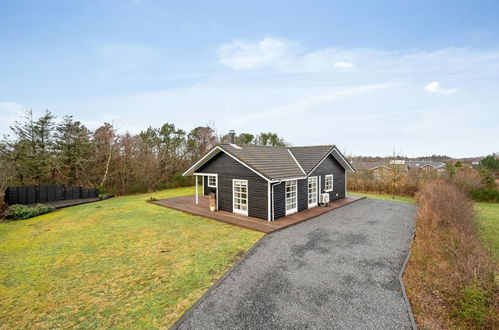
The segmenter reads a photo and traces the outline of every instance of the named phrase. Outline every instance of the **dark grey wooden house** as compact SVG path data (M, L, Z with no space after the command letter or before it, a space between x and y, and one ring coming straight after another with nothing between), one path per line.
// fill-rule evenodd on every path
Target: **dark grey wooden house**
M356 171L334 145L295 147L275 147L248 145L237 145L230 143L216 146L182 175L196 175L196 203L198 203L198 177L202 177L202 188L203 194L215 193L216 209L271 221L304 210L318 206L321 201L329 200L334 201L345 197L347 188L347 171Z

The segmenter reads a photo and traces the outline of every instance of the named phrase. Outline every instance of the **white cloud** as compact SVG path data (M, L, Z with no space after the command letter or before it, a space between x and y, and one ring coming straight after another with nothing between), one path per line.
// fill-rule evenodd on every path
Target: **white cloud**
M334 49L321 49L309 52L305 51L298 42L270 37L267 37L255 42L248 42L240 40L236 40L221 46L218 51L218 59L220 63L233 70L253 70L258 69L273 68L286 73L301 72L323 72L324 70L347 69L356 66L351 62L343 59L349 55L344 52Z
M346 69L354 67L354 64L350 62L343 61L339 61L335 63L334 66L338 68Z
M304 97L286 104L263 111L244 116L238 117L229 121L230 124L235 124L237 125L243 123L247 124L254 121L263 119L288 117L299 113L306 112L311 113L316 107L327 104L332 104L335 102L354 97L374 91L396 87L397 85L393 83L380 83L382 84L377 84L344 88L339 89L335 88L319 94Z
M18 103L12 102L0 102L0 132L5 133L9 132L9 126L13 124L15 120L19 120L23 113L28 107L24 105Z
M424 89L426 92L433 93L439 93L448 95L451 94L455 93L459 91L458 89L446 89L442 88L440 83L437 81L433 81L425 86Z
M280 61L284 60L292 50L293 46L289 41L272 38L265 38L255 43L248 43L238 40L234 41L219 48L218 54L220 63L225 65L234 70L254 69L263 68L270 65L274 65Z

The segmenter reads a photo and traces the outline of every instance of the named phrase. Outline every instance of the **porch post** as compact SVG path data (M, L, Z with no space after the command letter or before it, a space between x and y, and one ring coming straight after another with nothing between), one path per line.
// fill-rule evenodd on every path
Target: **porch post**
M196 198L196 204L200 203L199 202L198 193L198 175L195 175L195 191L196 195L195 200Z

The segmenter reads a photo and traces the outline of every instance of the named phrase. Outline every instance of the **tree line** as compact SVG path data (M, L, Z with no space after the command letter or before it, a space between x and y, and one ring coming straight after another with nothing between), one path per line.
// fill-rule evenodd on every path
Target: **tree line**
M59 120L48 110L38 118L34 118L32 110L26 110L23 117L12 125L10 134L4 136L0 142L0 189L10 185L47 184L53 183L96 187L106 193L127 194L144 192L193 184L192 178L181 177L182 172L201 157L217 143L227 143L228 135L219 136L212 125L199 126L187 132L171 123L166 123L159 127L150 127L137 134L119 133L113 124L106 123L94 130L89 129L79 121L70 116L65 116ZM288 144L275 133L263 133L256 135L241 133L235 138L236 144L279 145Z

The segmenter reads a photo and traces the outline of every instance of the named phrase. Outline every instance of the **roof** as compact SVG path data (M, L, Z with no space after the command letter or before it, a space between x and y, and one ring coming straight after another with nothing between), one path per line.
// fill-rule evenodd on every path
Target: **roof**
M324 145L322 146L309 146L293 147L289 147L289 149L298 162L299 162L303 169L307 174L311 172L317 164L323 160L332 150L336 146L332 145Z
M353 161L352 164L356 169L361 170L371 170L381 166L385 165L385 163L380 161Z
M262 146L248 145L220 144L212 149L202 158L187 170L183 175L191 175L213 157L220 152L224 152L269 181L275 181L296 178L304 178L311 172L330 154L337 159L344 168L354 171L354 169L337 149L334 145L324 146L292 147Z
M421 160L407 160L406 163L409 167L421 167L430 166L434 168L440 168L445 167L445 163L437 161Z
M271 180L304 177L305 173L300 168L300 167L285 147L260 146L252 145L237 145L223 144L219 147L227 152L266 177Z

